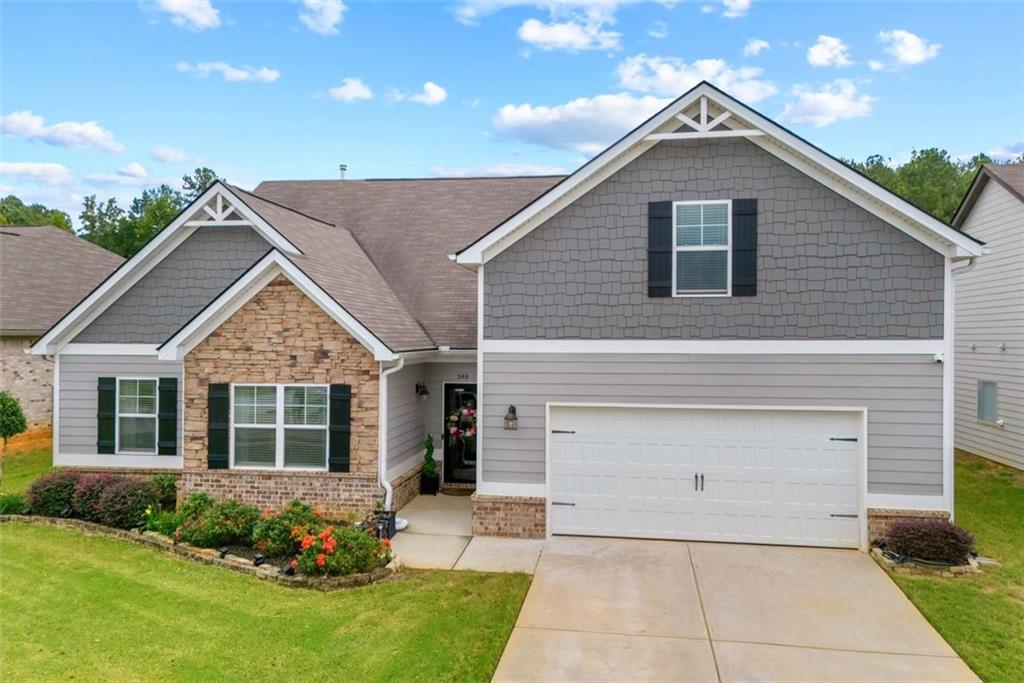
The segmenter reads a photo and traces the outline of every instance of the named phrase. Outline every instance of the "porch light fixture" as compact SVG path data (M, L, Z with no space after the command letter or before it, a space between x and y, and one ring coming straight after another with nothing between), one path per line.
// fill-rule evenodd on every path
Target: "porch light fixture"
M504 430L517 430L518 425L517 411L515 405L510 405L504 418Z
M426 400L430 393L428 388L425 383L417 383L415 387L415 392L418 397L422 400Z

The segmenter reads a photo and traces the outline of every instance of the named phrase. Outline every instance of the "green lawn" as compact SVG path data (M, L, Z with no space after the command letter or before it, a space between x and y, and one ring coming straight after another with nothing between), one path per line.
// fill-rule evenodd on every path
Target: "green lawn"
M376 585L330 593L284 588L226 570L178 559L118 540L56 528L10 523L0 525L0 668L6 680L206 680L487 681L491 677L518 614L530 581L526 575L406 570L400 579Z
M979 553L999 560L1004 565L997 569L985 569L984 575L963 579L947 579L899 576L895 577L898 584L927 618L976 673L987 683L1024 681L1024 473L975 457L964 457L957 460L955 501L956 521L975 535Z
M52 468L52 456L50 446L40 448L18 450L12 448L3 461L3 476L0 488L3 492L21 492L27 489L31 482Z

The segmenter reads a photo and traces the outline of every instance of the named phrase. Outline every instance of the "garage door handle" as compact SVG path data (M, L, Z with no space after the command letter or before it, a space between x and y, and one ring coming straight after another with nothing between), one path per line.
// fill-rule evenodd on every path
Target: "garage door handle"
M858 442L858 437L831 437L829 441L838 442Z
M575 506L576 504L572 502L567 502L553 501L552 500L551 505L556 506Z
M857 514L848 514L832 513L829 517L838 518L848 518L855 519L860 516Z
M551 430L552 435L553 434L574 434L577 433L573 430Z

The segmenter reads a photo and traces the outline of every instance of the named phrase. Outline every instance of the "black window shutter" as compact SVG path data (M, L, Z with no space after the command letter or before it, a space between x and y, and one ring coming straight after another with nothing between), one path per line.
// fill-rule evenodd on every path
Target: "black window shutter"
M350 468L351 405L351 386L344 384L331 384L330 388L329 401L329 426L328 469L332 472L348 472Z
M648 297L672 297L672 261L673 255L672 202L668 201L648 202Z
M732 204L732 296L755 296L757 292L757 199L733 199Z
M97 444L97 454L115 454L116 391L116 377L98 377Z
M208 469L227 469L229 464L230 395L229 385L225 383L211 384L208 388Z
M158 436L158 455L177 455L178 396L178 379L174 377L163 377L159 379Z

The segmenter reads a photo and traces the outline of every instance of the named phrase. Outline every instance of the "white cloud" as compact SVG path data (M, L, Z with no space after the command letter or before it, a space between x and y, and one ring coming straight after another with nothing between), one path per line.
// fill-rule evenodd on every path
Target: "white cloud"
M477 177L514 176L549 175L562 175L566 171L559 166L523 163L503 163L476 167L451 167L439 166L431 167L430 171L433 176L456 178Z
M21 178L48 185L62 185L71 182L71 175L68 169L62 164L46 162L12 162L0 161L0 177L6 178L13 177Z
M30 111L16 111L0 118L0 129L5 134L28 140L37 140L53 145L77 148L95 148L117 153L124 151L124 147L114 139L114 135L94 121L79 122L69 121L46 125L43 117L34 114Z
M362 100L368 100L373 98L373 92L361 79L354 77L347 77L342 79L341 85L328 88L328 96L336 100L347 102L352 102Z
M179 72L186 73L194 73L197 77L205 78L213 74L220 74L224 81L235 82L250 81L268 83L276 81L281 76L280 71L263 66L257 68L248 66L236 67L222 61L214 62L202 62L194 65L188 62L178 62L176 67Z
M868 66L871 71L881 71L885 69L885 66L883 62L879 60L868 60Z
M807 124L820 128L840 120L862 117L870 115L877 98L857 92L857 87L852 80L838 79L816 91L804 86L796 86L793 90L796 100L787 103L778 120L784 123Z
M147 176L147 170L138 162L133 162L121 167L117 171L118 175L128 178L143 178Z
M818 36L817 42L807 50L807 60L810 65L817 67L844 67L852 65L854 61L850 58L848 46L839 38L823 34Z
M209 0L157 0L155 7L159 11L170 15L173 25L197 31L220 27L221 23L219 12Z
M532 18L526 20L519 28L518 35L521 40L543 51L563 50L572 53L589 50L615 50L620 48L619 41L621 33L603 30L603 24L598 22L585 24L571 21L546 23Z
M149 178L145 168L137 161L117 169L115 173L109 174L92 174L86 175L85 179L90 185L101 186L139 187L160 184Z
M722 0L724 8L721 16L728 18L737 18L745 16L752 4L752 0Z
M411 94L396 91L391 94L391 99L398 101L406 100L423 104L429 106L434 106L444 102L447 98L447 91L441 86L431 81L427 81L423 85L421 93Z
M573 53L590 50L619 50L621 34L607 29L616 23L618 8L635 0L466 0L455 9L456 20L467 25L476 25L484 17L510 7L531 7L544 11L548 14L547 22L533 17L523 21L518 30L518 37L532 47L545 51L562 50Z
M755 102L777 93L777 88L773 83L760 79L763 69L756 67L744 67L732 68L722 59L701 59L688 64L677 58L650 56L640 54L625 60L618 65L617 74L621 85L631 90L651 93L662 96L677 97L705 79L742 100Z
M701 6L700 10L702 13L709 14L716 12L717 8L715 6L706 4Z
M942 45L935 43L930 43L911 32L900 29L880 32L878 38L887 45L884 51L893 56L900 65L915 65L938 56Z
M761 39L751 38L746 44L743 49L743 55L748 57L757 56L770 48L770 43Z
M669 27L666 22L659 20L652 23L647 30L647 34L652 37L658 39L665 39L669 34Z
M597 153L617 138L665 106L670 100L649 96L639 97L626 93L599 95L592 98L579 98L557 106L535 106L530 104L504 105L493 118L493 128L501 135L554 148L578 151L588 154Z
M302 0L304 9L299 11L299 21L312 32L322 35L336 35L339 31L338 26L342 21L346 6L341 0Z
M152 148L150 153L153 158L164 163L179 163L185 161L187 157L184 151L174 147L166 145L157 145Z
M995 159L1000 160L1012 160L1024 155L1024 139L1020 139L1005 146L1000 146L990 150L989 155Z

